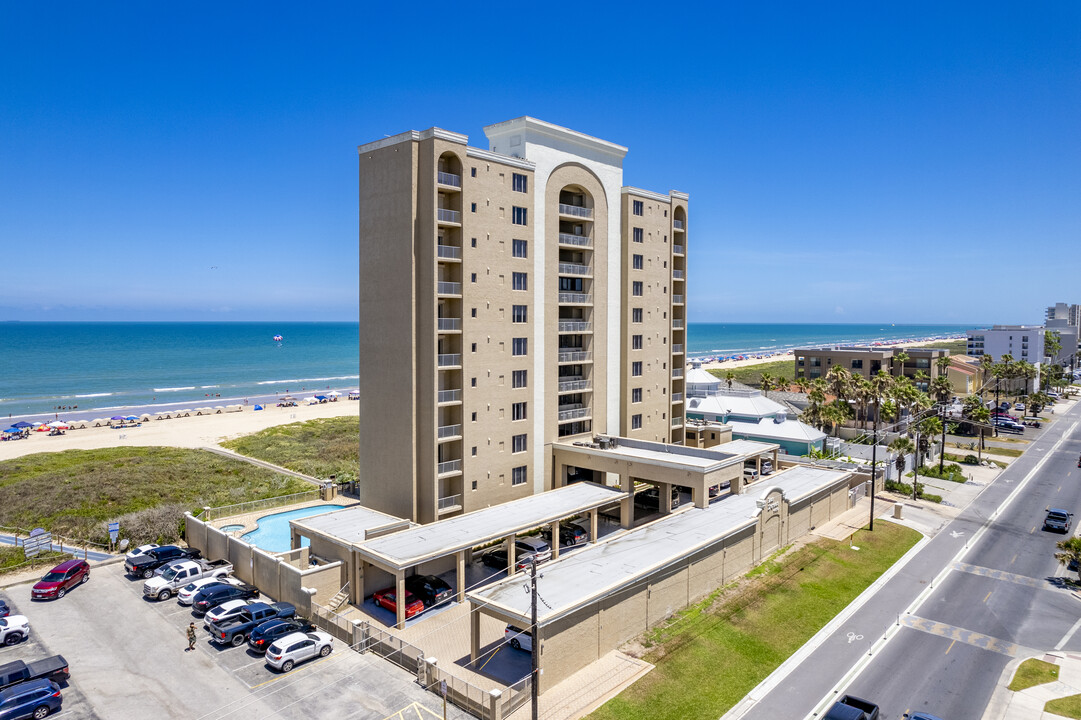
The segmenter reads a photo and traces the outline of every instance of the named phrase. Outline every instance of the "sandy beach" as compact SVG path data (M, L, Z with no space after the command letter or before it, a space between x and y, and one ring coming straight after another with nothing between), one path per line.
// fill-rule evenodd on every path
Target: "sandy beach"
M704 370L731 369L787 360L794 360L794 355L792 351L786 351L760 357L750 357L743 360L734 360L707 362L703 362L701 366ZM964 339L964 335L950 338L932 338L898 342L883 342L873 347L882 349L891 348L897 349L929 345L937 341L945 342ZM692 360L688 362L687 367L691 367Z
M27 439L0 442L0 461L35 453L80 449L94 449L127 445L136 446L165 446L195 448L217 445L221 441L256 432L269 427L319 418L359 415L358 401L340 400L323 404L279 408L272 405L265 410L254 411L252 405L239 412L147 421L138 426L117 429L106 427L67 430L63 436L51 436L45 432L31 432Z

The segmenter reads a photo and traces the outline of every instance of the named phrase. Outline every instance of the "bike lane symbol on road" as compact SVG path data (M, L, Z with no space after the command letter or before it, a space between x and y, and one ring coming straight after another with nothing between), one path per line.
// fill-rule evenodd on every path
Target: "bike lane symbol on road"
M865 637L861 634L857 634L851 631L847 632L847 639L850 645L853 641L861 640Z

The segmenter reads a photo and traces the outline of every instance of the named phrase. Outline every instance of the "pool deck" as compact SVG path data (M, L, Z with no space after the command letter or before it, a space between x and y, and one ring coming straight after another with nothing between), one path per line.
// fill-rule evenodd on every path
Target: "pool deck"
M239 537L258 528L258 518L270 515L323 505L336 506L327 510L329 512L335 510L340 506L344 509L355 506L360 504L359 500L340 495L331 500L315 500L261 510L244 514L218 518L211 521L210 525L218 529L231 525L243 525L242 529L227 532L230 536Z

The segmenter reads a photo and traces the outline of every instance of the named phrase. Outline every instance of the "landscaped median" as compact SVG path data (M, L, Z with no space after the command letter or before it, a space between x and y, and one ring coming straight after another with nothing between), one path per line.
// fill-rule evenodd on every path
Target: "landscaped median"
M698 718L714 720L728 711L909 550L921 538L919 532L880 520L873 531L859 530L849 544L821 538L762 566L764 571L721 590L675 616L668 624L655 629L638 640L646 649L642 658L656 666L653 671L589 716L594 720L691 720Z

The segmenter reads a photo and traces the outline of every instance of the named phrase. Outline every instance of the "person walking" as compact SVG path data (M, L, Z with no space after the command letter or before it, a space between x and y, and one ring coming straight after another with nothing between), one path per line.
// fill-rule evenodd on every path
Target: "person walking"
M197 637L196 629L194 623L190 623L187 630L187 634L188 646L185 652L189 651L194 650Z

